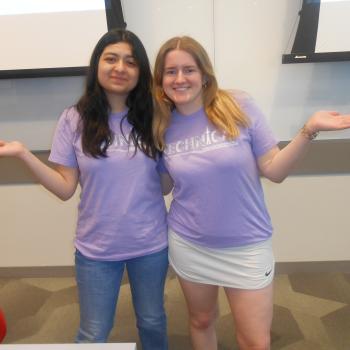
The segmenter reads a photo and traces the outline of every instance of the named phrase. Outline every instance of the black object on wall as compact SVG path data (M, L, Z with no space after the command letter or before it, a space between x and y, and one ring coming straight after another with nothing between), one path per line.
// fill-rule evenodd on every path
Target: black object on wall
M120 0L117 1L113 0L105 0L105 5L107 22L108 30L116 28L126 28L126 23L124 20L122 8Z
M320 9L322 5L325 12L334 10L331 8L327 8L327 0L303 0L302 8L299 12L299 22L294 41L290 54L282 54L282 63L296 63L319 62L345 61L350 59L350 51L318 52L316 52L316 44L318 39L320 14ZM350 17L349 5L350 1L349 0L335 6L343 6L344 11L349 12L348 14ZM336 22L336 18L334 18L334 22Z

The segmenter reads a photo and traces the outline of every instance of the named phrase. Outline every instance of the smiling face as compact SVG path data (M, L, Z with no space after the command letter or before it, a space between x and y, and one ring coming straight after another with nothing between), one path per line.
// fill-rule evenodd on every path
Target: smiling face
M138 82L139 76L139 67L133 55L131 46L125 42L119 42L117 43L106 46L99 59L97 76L99 83L104 90L110 103L114 100L125 101L129 93L134 89Z
M203 104L202 97L203 79L203 75L192 55L183 50L175 49L168 52L165 58L164 69L162 79L162 86L165 94L175 105L176 109L182 114L188 115L197 111Z

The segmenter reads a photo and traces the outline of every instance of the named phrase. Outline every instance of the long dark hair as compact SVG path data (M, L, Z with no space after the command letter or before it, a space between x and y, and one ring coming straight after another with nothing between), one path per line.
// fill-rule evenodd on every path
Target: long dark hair
M84 153L96 158L101 157L107 157L107 150L109 146L113 141L113 133L109 126L109 116L111 109L105 93L98 81L98 66L101 55L106 46L120 42L128 43L132 49L132 53L139 67L139 77L137 85L129 94L125 103L129 109L126 118L132 127L128 142L132 141L136 152L138 149L145 153L148 157L155 158L157 152L154 143L152 132L153 106L152 95L152 76L149 62L145 48L139 38L133 33L124 29L113 29L102 36L94 48L90 61L86 82L85 92L76 104L76 108L80 115L82 124L82 146ZM122 123L124 119L121 120L121 131L122 129Z

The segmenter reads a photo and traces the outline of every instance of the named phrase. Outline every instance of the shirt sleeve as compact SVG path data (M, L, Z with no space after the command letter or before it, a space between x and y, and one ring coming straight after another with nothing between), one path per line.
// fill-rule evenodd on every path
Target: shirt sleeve
M64 111L61 115L57 124L54 135L50 154L49 161L68 167L77 168L78 166L74 145L74 141L76 132L76 122L78 115L74 108L69 108Z
M260 157L273 148L278 144L278 142L271 129L268 123L264 114L257 105L252 97L243 92L237 102L239 103L243 111L250 120L249 131L248 129L251 139L251 143L253 152L256 158Z

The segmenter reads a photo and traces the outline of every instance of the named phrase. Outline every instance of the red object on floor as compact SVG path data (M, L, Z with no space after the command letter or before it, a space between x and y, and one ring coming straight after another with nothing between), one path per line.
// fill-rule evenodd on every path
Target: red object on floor
M6 334L6 332L7 330L5 317L1 309L0 310L0 344L4 338Z

